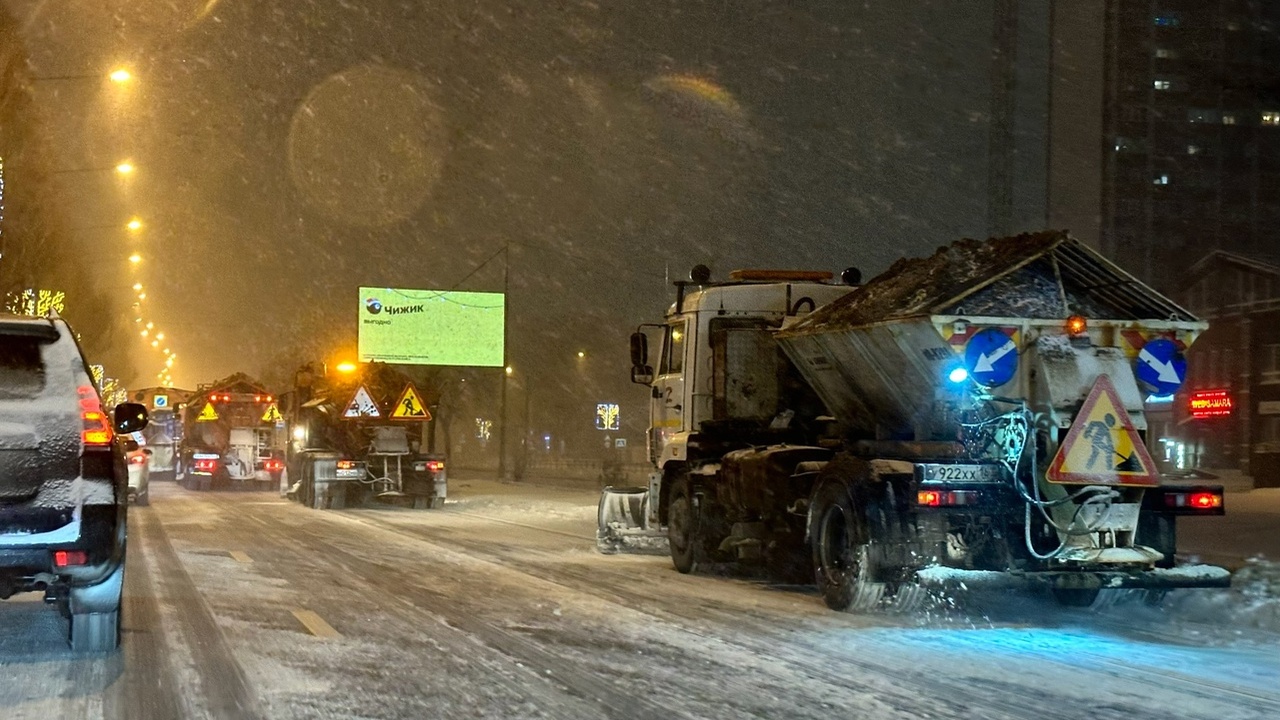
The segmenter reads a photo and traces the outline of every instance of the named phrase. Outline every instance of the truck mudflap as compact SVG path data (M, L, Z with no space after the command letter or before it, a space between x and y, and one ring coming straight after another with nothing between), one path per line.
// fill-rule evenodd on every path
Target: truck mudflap
M666 554L669 550L666 536L660 528L651 527L649 521L649 489L644 487L627 487L617 488L611 486L603 488L598 506L597 549L603 554L630 553L653 554Z
M1212 565L1196 564L1136 571L1109 570L1103 569L1093 570L1011 571L1007 572L959 569L942 566L932 566L919 570L915 579L923 587L944 590L995 589L1025 589L1029 587L1042 587L1064 589L1137 589L1166 590L1190 588L1226 588L1231 586L1231 573L1224 568Z

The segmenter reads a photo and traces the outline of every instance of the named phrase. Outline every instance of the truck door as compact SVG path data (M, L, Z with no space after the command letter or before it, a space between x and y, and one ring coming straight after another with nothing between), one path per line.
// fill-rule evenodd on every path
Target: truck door
M687 320L682 318L670 322L664 333L662 352L659 363L658 375L654 381L651 414L652 422L650 447L651 459L657 464L672 457L684 458L684 451L676 448L674 455L667 447L671 437L687 430L684 390L685 386L684 372L688 348L687 337Z

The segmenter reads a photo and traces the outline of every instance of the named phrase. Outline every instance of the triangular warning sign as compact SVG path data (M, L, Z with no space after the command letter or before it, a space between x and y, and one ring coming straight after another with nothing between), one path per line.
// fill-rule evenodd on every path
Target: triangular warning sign
M1130 485L1146 486L1160 484L1154 462L1132 422L1108 376L1100 375L1046 472L1047 479L1054 483Z
M426 421L431 419L431 415L413 384L409 383L397 401L391 413L391 418L398 419L405 419Z
M214 408L211 402L208 401L196 419L197 422L202 422L215 421L219 419L219 415Z
M269 405L266 411L261 418L262 422L267 423L274 423L282 420L283 419L277 405L273 403L274 404Z
M349 418L366 417L381 417L381 413L378 408L367 389L361 384L343 414L343 417Z

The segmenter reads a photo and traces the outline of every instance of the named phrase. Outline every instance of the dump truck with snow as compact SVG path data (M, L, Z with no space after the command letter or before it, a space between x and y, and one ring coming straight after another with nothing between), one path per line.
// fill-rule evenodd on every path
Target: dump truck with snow
M284 438L282 418L275 397L258 381L243 373L237 373L212 383L200 385L182 410L183 428L179 451L183 485L193 489L268 489L278 484L284 465Z
M383 363L372 363L334 373L323 365L310 364L298 370L294 389L281 396L291 441L288 459L286 495L312 508L339 508L370 503L405 504L419 509L439 507L447 497L447 471L445 457L430 450L431 393L423 391L405 374ZM428 447L422 447L426 429Z
M1229 585L1229 572L1217 567L1179 565L1175 523L1180 516L1223 514L1222 487L1174 485L1162 480L1146 448L1144 397L1175 391L1186 372L1185 350L1207 325L1064 232L953 243L927 258L904 259L864 285L852 269L835 285L830 273L741 271L715 283L704 266L676 286L677 298L663 323L641 328L631 339L633 381L649 387L652 400L649 448L654 469L646 487L605 489L599 507L598 547L604 552L627 550L665 536L675 568L687 574L708 563L756 564L783 581L816 582L828 606L842 610L918 604L930 586L1037 585L1065 605L1090 605L1129 587L1152 590ZM654 371L646 331L662 337Z

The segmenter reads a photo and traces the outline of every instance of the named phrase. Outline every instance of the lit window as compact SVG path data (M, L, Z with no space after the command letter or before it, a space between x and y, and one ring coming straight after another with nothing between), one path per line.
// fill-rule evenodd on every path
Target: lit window
M1197 155L1202 153L1203 149L1199 146L1193 144L1189 144L1186 149L1187 155Z
M1153 81L1154 89L1159 90L1170 90L1171 84L1169 80L1158 79Z
M1156 176L1153 180L1153 184L1158 185L1169 185L1169 176L1166 174L1161 174Z
M1261 114L1261 124L1269 126L1280 126L1280 111L1268 111Z
M1235 125L1237 121L1235 115L1231 114L1222 114L1222 124L1227 125Z

